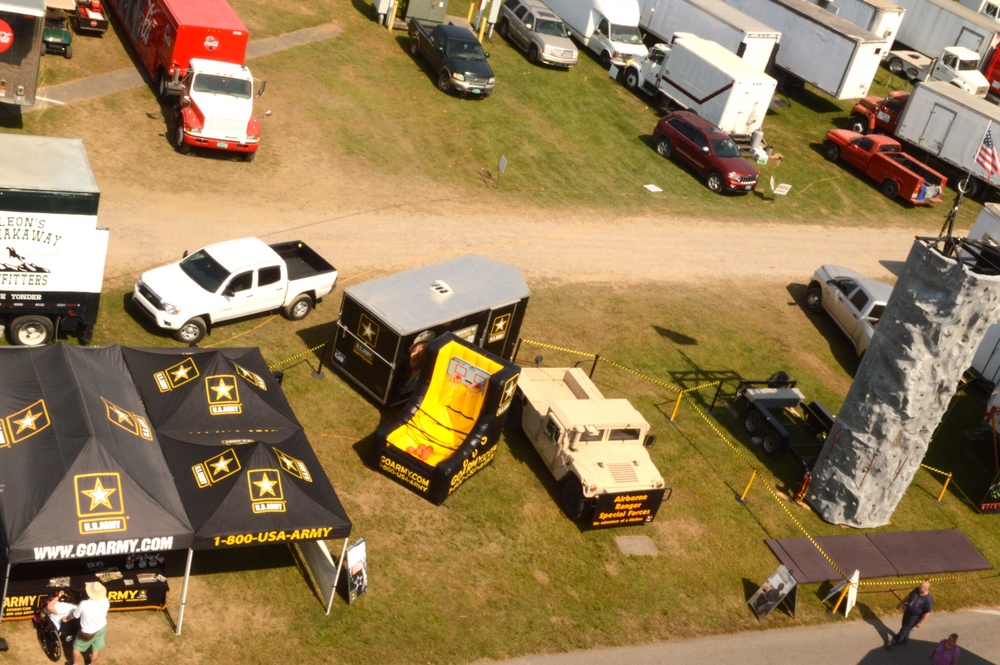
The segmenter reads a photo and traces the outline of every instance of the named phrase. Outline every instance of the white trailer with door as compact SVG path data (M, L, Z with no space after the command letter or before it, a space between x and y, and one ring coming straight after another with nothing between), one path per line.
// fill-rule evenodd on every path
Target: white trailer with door
M1000 1L996 0L958 0L961 5L989 18L996 21L1000 21Z
M887 49L887 40L805 0L726 0L727 4L748 14L780 31L783 35L775 60L776 66L796 79L807 82L838 100L860 98L866 96L881 60Z
M635 57L641 58L649 54L639 31L639 11L638 0L544 0L546 4L563 20L572 36L597 55L602 66L609 69L612 64L623 66L628 59Z
M987 174L974 159L988 129L992 128L993 137L1000 141L1000 107L981 98L970 95L951 83L942 81L921 82L915 86L898 120L895 135L899 139L920 148L958 171L957 184L968 196L976 196L986 191L987 187L1000 187L1000 177Z
M987 62L993 50L1000 41L1000 25L992 19L961 5L953 0L896 0L907 10L895 41L932 58L939 56L946 46L963 46L979 53L981 63Z
M890 48L900 29L906 9L892 0L809 0L819 6L847 20L852 23L886 39Z
M776 81L715 42L684 33L678 33L671 47L661 44L654 46L647 61L630 63L624 74L625 85L630 88L639 87L676 106L691 110L732 136L737 143L750 144L754 133L762 133L761 127L776 88Z
M660 42L670 43L677 32L691 33L708 40L715 41L761 71L767 70L782 35L779 31L752 17L727 5L723 0L640 0L640 16L639 27Z

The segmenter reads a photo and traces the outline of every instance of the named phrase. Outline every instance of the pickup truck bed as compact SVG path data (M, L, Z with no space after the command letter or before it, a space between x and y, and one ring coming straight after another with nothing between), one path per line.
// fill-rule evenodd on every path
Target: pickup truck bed
M320 274L334 271L335 267L322 257L310 247L299 241L292 241L271 245L272 249L285 261L289 280L292 281Z

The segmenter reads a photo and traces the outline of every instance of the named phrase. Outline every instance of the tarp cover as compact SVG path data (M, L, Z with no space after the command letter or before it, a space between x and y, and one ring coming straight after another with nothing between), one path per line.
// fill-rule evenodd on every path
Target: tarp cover
M347 538L352 525L280 387L256 348L252 349L123 349L126 363L144 401L195 532L194 549L209 549L301 540Z
M3 525L2 537L9 563L77 558L187 548L192 543L192 528L138 394L128 374L119 346L83 349L60 344L36 348L0 348L0 363L4 378L0 385L0 515Z

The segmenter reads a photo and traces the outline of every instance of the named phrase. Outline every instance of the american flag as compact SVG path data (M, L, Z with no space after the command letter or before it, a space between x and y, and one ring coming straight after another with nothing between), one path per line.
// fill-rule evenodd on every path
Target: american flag
M984 170L989 177L1000 170L1000 158L994 145L991 129L987 129L984 139L975 156L975 160Z

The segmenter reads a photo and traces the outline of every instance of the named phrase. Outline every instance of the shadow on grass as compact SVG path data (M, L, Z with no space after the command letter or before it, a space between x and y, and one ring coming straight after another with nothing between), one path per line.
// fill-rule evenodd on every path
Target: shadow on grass
M794 303L808 319L812 321L818 330L829 342L831 351L835 359L851 377L855 375L859 364L859 360L852 344L832 319L824 312L817 313L810 310L805 304L807 284L791 283L786 288Z

